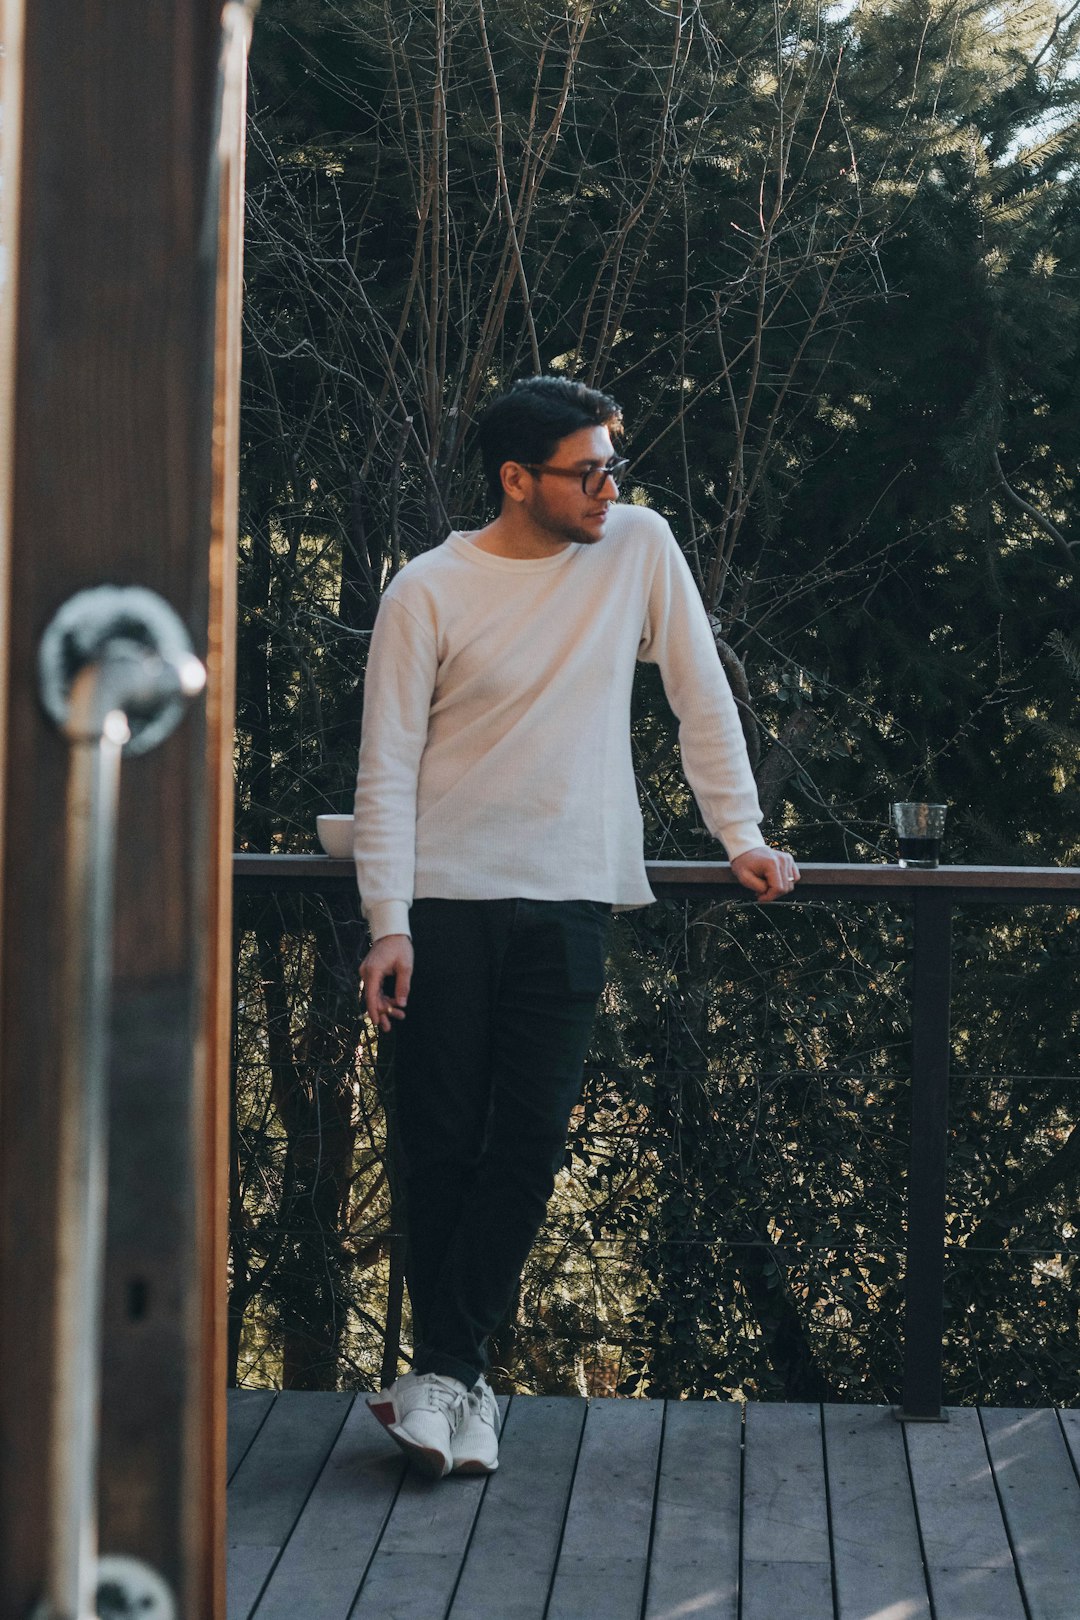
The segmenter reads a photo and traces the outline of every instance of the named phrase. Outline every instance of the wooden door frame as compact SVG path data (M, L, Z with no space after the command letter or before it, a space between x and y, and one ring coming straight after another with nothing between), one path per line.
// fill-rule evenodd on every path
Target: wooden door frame
M204 1579L205 1612L216 1620L226 1619L227 1335L231 1035L234 991L233 929L234 761L239 483L240 383L242 348L243 255L248 56L258 0L228 0L223 11L220 119L218 142L219 192L212 467L208 679L208 834L214 848L214 883L209 899L206 1004L207 1076L205 1161L212 1169L200 1240L206 1421L202 1425L204 1491L200 1542L207 1548Z
M114 1063L101 1478L101 1550L144 1558L168 1580L180 1615L225 1620L224 1542L228 1079L231 990L231 806L245 85L254 0L57 1L45 8L2 0L6 52L3 224L17 296L0 319L0 616L11 592L10 624L0 623L0 835L3 839L0 967L0 1620L25 1620L42 1591L46 1551L55 1244L57 1004L66 748L37 701L36 649L46 623L75 590L102 582L155 589L179 611L209 672L206 699L159 750L124 767L114 960L119 1038Z
M13 250L18 231L22 116L22 61L25 0L0 0L0 42L3 46L3 60L0 64L0 101L2 105L0 136L0 248L6 257L0 282L0 784L6 777L7 659L10 601L11 516L13 437L14 361L18 299L18 256ZM5 798L0 792L0 915L3 905Z

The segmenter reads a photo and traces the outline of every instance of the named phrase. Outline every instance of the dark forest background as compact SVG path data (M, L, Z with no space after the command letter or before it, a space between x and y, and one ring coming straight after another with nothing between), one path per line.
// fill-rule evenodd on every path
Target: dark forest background
M492 392L532 370L558 370L613 392L625 410L631 498L663 510L687 552L742 708L770 838L805 860L889 860L888 801L923 796L950 804L946 859L983 864L1080 864L1077 445L1080 441L1080 6L1033 1L869 0L852 8L710 0L262 0L251 63L243 400L237 848L311 851L316 813L351 809L366 647L382 589L408 558L487 516L469 426ZM901 905L829 902L790 906L664 904L619 919L609 988L564 1177L495 1358L506 1389L888 1400L899 1385L911 919ZM280 895L240 900L232 1194L231 1355L238 1382L374 1387L411 1342L390 1202L375 1037L358 1012L356 906ZM980 906L957 917L947 1305L947 1398L1007 1404L1080 1398L1076 1256L1080 1151L1076 912ZM650 856L719 858L680 775L674 729L653 671L642 671L632 725Z

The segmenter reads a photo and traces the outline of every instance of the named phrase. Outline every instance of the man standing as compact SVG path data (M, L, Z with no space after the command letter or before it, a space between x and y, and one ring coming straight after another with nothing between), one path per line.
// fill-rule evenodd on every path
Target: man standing
M379 608L367 670L355 816L358 883L373 942L361 970L368 1014L393 1043L391 1123L405 1200L406 1266L414 1322L414 1369L369 1403L397 1443L430 1473L489 1472L498 1465L498 1409L484 1377L487 1339L509 1309L561 1164L604 975L611 910L650 903L630 739L631 691L636 661L656 662L678 724L683 766L709 829L723 842L738 880L767 902L790 891L799 875L792 857L762 844L758 802L737 713L692 576L666 521L646 507L615 504L625 462L615 459L611 435L622 425L612 399L564 378L544 376L521 381L487 408L477 433L497 517L477 533L456 532L394 577Z

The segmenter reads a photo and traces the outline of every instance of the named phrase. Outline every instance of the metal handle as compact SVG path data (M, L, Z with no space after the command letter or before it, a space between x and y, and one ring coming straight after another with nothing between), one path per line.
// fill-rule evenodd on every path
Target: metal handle
M185 627L167 603L146 589L103 587L79 593L62 607L45 632L38 657L42 702L71 744L66 809L65 957L63 965L57 1232L57 1284L47 1589L37 1620L97 1620L99 1571L96 1522L101 1340L106 1209L108 1056L116 828L121 755L145 752L173 731L189 699L205 685L205 670L193 653ZM170 1620L161 1597L156 1613Z

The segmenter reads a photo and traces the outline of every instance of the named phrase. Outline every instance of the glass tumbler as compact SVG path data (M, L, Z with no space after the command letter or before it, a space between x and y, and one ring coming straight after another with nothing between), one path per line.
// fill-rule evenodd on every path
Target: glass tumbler
M909 868L933 868L938 866L947 808L944 804L905 801L891 804L891 822L897 836L899 851L899 866Z

